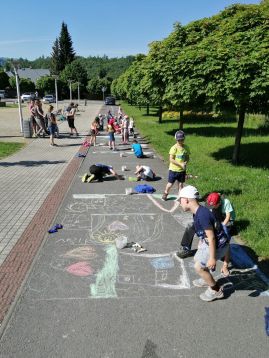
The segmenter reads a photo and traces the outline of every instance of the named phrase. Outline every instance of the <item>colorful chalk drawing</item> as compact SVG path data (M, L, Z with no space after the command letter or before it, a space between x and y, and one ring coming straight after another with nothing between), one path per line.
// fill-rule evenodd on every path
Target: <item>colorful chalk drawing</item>
M69 273L75 276L85 277L86 276L92 275L94 271L90 265L89 266L88 262L77 262L67 267L66 270Z
M69 251L62 255L63 257L68 258L72 258L84 260L87 260L95 258L98 256L95 249L93 247L89 246L83 246L76 248Z
M105 248L106 254L105 262L103 268L99 271L97 275L95 284L90 285L90 293L93 298L113 298L117 297L116 286L116 282L117 274L119 270L118 261L118 253L115 245L110 245Z
M170 257L161 257L159 258L155 258L151 260L151 264L156 270L161 269L170 269L174 267L174 262L172 258Z
M121 231L128 230L129 228L126 224L120 221L116 221L112 222L109 226L108 224L108 230L111 231L119 231L117 230Z

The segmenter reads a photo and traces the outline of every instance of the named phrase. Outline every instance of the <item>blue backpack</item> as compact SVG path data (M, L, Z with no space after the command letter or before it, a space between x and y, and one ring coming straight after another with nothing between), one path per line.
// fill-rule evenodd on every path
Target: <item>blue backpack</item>
M140 184L136 186L135 185L134 190L138 193L152 193L156 191L152 186L145 184Z

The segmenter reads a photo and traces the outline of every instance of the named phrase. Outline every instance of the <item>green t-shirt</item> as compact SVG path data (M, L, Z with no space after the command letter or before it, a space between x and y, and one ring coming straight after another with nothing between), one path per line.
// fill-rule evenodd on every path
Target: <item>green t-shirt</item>
M190 151L188 146L184 144L182 145L184 146L180 147L176 144L170 148L169 155L173 155L176 162L181 163L185 162L189 160ZM170 162L169 169L170 170L176 172L181 172L185 170L181 167L177 166L174 164Z
M226 213L230 213L230 221L232 221L232 223L235 219L235 212L231 203L229 199L225 198L223 199L221 199L221 208L222 214L226 215Z

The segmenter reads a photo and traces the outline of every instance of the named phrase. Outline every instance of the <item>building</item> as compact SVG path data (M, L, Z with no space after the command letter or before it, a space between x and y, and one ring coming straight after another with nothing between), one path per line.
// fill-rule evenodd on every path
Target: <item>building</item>
M28 79L35 83L41 77L46 76L50 76L50 70L48 69L36 69L26 68L22 68L17 70L19 77L19 78L23 78ZM15 74L10 71L6 71L7 75L10 77L15 76L13 75Z

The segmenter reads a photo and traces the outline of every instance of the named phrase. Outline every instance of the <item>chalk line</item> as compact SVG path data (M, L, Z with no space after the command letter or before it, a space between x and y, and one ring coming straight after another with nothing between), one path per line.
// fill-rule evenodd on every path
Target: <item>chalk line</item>
M165 212L172 213L179 207L179 202L176 201L171 209L169 209L169 210L165 208L157 201L152 197L152 195L147 194L147 196L155 205L156 206L160 209Z
M130 197L130 195L126 195L125 193L108 193L106 194L73 194L73 198L76 199L104 199L108 196L119 196ZM139 193L139 196L145 196L150 194L147 194Z

